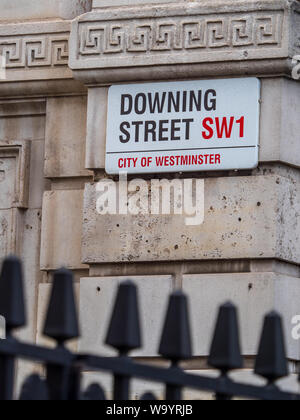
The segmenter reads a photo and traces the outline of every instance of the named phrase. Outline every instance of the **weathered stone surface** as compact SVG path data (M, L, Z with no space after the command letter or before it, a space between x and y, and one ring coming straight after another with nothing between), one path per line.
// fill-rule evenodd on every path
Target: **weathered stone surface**
M31 19L40 19L57 17L61 17L65 19L71 19L90 10L91 6L92 0L39 0L38 2L34 0L1 0L0 7L1 5L1 12L0 21L11 21Z
M260 258L277 258L292 262L299 263L300 259L298 243L300 235L298 217L300 210L300 194L297 173L294 177L271 175L264 176L215 178L205 179L205 219L203 224L198 226L185 226L185 217L178 215L161 216L143 215L99 215L96 210L96 202L99 195L96 190L96 184L86 184L84 202L84 216L82 250L84 263L90 263L158 261Z
M23 115L4 118L0 118L0 142L16 140L19 141L31 139L29 140L33 140L44 139L45 135L45 120L44 116L40 115L32 116L30 119L27 115ZM1 84L0 89L1 91Z
M37 298L38 284L40 283L42 274L39 269L40 247L41 219L41 210L29 210L22 212L18 211L17 229L15 234L16 246L16 253L22 258L23 264L24 279L25 285L25 295L27 319L27 326L16 333L19 338L26 342L35 342L37 313ZM16 380L17 390L19 390L21 385L26 377L34 372L38 369L37 365L20 359L17 363L17 376Z
M40 116L44 116L46 112L46 103L45 99L32 99L25 100L27 99L16 99L12 100L0 101L0 118L25 117L33 116L31 117Z
M163 79L201 77L214 75L253 74L291 74L290 52L299 52L298 33L284 29L300 21L298 12L299 6L297 2L291 3L285 0L266 1L248 1L238 2L226 1L214 3L208 1L140 6L125 8L97 9L73 21L71 36L70 66L75 72L76 77L88 83L94 83Z
M260 161L279 161L300 167L300 134L297 113L300 106L300 86L298 82L281 78L277 79L262 79L262 95L260 149Z
M78 16L91 10L92 6L92 0L70 0L66 1L64 0L60 0L60 13L62 18L67 19L72 19Z
M41 222L41 210L35 209L24 212L20 217L18 229L17 246L17 252L22 259L23 263L24 278L25 284L25 294L27 314L27 326L18 333L23 340L31 341L35 339L35 324L36 320L37 288L42 276L39 268L40 250Z
M0 198L0 209L7 209L11 207L11 203L14 199L15 195L15 190L14 183L16 176L17 169L16 166L16 159L10 156L4 157L4 153L0 151L1 155L0 168L0 188L1 193Z
M16 225L17 209L9 209L7 210L0 210L0 260L1 260L8 255L16 252L16 240L15 235ZM0 185L0 192L1 190L1 183Z
M18 253L20 249L20 241L24 227L22 216L18 209L23 209L28 207L29 162L30 156L30 142L21 142L8 141L6 142L0 142L0 257L1 259L11 253Z
M31 142L30 165L29 190L29 200L28 207L32 209L42 209L42 204L43 194L47 187L47 181L44 177L44 164L45 148L45 144L44 140L39 140Z
M86 120L87 104L86 97L77 97L49 98L47 102L46 134L45 157L45 176L49 178L62 177L76 177L89 175L89 172L85 170L85 150L86 128Z
M36 305L36 291L41 275L39 268L40 246L41 202L43 191L43 140L35 140L44 138L44 101L40 100L25 101L21 99L0 103L0 247L0 261L9 254L15 254L21 257L23 261L24 280L26 285L25 294L28 323L27 327L18 332L18 337L27 341L34 341L35 337ZM17 383L18 387L32 365L18 361L18 368Z
M92 169L105 168L106 133L107 119L107 110L108 88L91 88L88 92L87 130L86 149L86 168Z
M108 326L113 308L118 285L129 277L119 277L107 278L103 277L101 278L82 278L80 284L80 322L82 329L82 337L79 344L79 351L98 353L106 355L114 355L115 351L104 345ZM134 277L130 277L138 287L139 291L141 324L143 336L143 349L134 352L133 356L156 356L158 351L160 335L162 330L168 297L173 288L173 283L172 276L154 276Z
M80 190L72 190L68 191L57 191L45 192L43 202L42 236L41 243L41 261L40 265L42 270L50 270L59 268L62 266L72 269L79 269L84 267L81 263L81 250L80 250L82 231L82 226L80 222L82 215L83 192Z
M183 276L183 289L189 296L191 307L195 355L209 355L210 340L214 329L218 306L230 300L238 306L240 318L241 338L243 355L247 356L256 354L259 342L263 319L266 313L275 309L283 315L288 357L295 360L300 359L299 343L293 339L291 334L292 326L292 318L300 312L299 300L300 296L300 286L298 278L270 273L243 273L239 274L225 274L193 275Z

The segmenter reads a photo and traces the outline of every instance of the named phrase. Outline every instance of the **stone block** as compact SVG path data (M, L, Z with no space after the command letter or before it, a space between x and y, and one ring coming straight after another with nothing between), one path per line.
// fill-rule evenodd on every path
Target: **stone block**
M86 97L73 97L49 98L47 102L46 136L45 157L45 176L49 178L60 177L76 177L88 175L90 173L84 169L85 157L86 121L86 107L87 109Z
M16 240L17 244L18 254L22 258L23 266L25 289L25 294L27 314L27 324L26 328L20 330L19 335L23 340L34 341L36 329L36 315L37 295L38 285L41 280L42 276L40 269L40 247L41 225L41 210L35 209L29 209L20 217L19 226L17 229L18 235Z
M0 210L0 260L1 260L8 255L12 253L16 253L17 249L16 244L16 238L15 236L16 232L17 209L8 209L6 210Z
M236 273L228 274L183 275L183 290L189 296L194 344L194 354L198 356L208 356L219 305L229 301L233 302L238 307L239 313L242 352L244 356L251 356L256 355L262 328L262 324L265 314L274 309L282 314L285 332L287 352L288 358L299 361L300 356L299 343L292 338L292 318L299 313L300 284L298 278L271 273Z
M83 192L79 190L62 191L57 191L45 192L43 202L42 234L41 243L41 270L48 270L56 269L64 266L71 269L77 269L86 268L81 263L81 247L82 225L80 221L82 218L82 212Z
M90 264L115 262L137 262L189 260L254 259L277 258L292 262L299 263L300 255L298 244L300 232L297 214L300 212L300 192L297 174L294 170L290 180L287 176L265 175L255 176L212 178L205 179L205 215L203 224L196 226L187 226L185 217L181 215L99 215L96 210L97 198L101 195L96 190L96 184L86 184L84 199L84 215L82 248L83 262ZM105 241L98 240L105 237Z
M43 194L46 189L47 181L44 177L44 162L45 144L44 140L38 140L31 143L30 169L29 188L29 202L28 206L32 209L41 209L42 207Z
M114 355L115 351L104 345L108 326L115 300L115 297L118 285L129 277L120 277L108 278L102 277L100 278L82 278L80 284L80 320L82 331L82 337L79 344L79 351L84 353L89 352L106 355ZM143 349L134 352L133 355L141 357L150 356L156 356L159 344L168 298L173 288L173 283L172 276L150 276L138 277L132 276L131 278L138 287L140 302L140 311L141 325L143 336Z
M86 168L91 169L96 169L105 168L106 133L107 117L108 88L90 88L88 94L88 105L87 128L86 153Z
M11 139L25 140L44 139L45 135L45 120L44 116L37 115L39 116L32 116L30 119L26 116L19 116L7 118L0 118L0 141L11 141Z
M31 343L35 343L36 333L37 309L38 289L38 285L41 280L42 274L39 267L40 249L41 217L41 211L29 209L24 212L16 210L19 214L16 223L17 228L15 233L16 249L14 252L20 256L23 262L23 266L25 290L25 296L27 319L27 326L17 331L17 336L20 340ZM18 360L17 365L16 387L19 392L20 386L28 375L37 371L39 365L23 360Z
M269 161L280 161L298 167L300 166L300 135L297 112L300 106L300 86L296 81L280 78L276 79L262 79L262 94L261 117L260 152L260 161L266 162Z
M27 142L31 140L44 140L45 134L45 113L46 111L45 100L41 99L15 99L13 100L0 101L0 143L13 144L19 144ZM0 97L2 94L2 80L0 88ZM12 92L12 83L10 87Z

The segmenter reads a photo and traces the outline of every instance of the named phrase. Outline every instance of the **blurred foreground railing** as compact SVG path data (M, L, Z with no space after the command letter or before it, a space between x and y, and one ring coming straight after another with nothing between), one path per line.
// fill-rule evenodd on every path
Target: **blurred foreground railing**
M46 379L33 374L24 382L19 399L27 400L105 400L105 391L97 384L91 385L87 390L81 391L81 373L87 370L107 372L114 376L114 400L128 400L130 395L130 384L132 379L142 379L165 384L167 400L182 400L182 390L186 388L214 393L217 400L229 400L235 397L269 400L300 400L300 395L281 391L276 385L276 381L288 375L288 363L286 358L281 318L279 314L272 312L265 317L261 340L254 372L268 381L266 386L256 386L238 383L231 380L228 375L233 370L243 368L243 361L240 350L237 312L235 307L229 303L220 307L208 362L211 367L221 372L219 378L213 378L185 373L180 367L180 362L192 358L191 341L187 299L183 293L177 292L171 294L158 354L171 362L170 369L146 365L135 362L128 356L131 351L140 348L141 342L137 289L131 281L124 282L119 288L107 336L106 343L118 351L119 356L110 358L91 355L74 354L64 347L67 341L79 337L79 329L74 294L72 273L64 269L57 271L54 275L53 287L43 333L57 342L57 347L53 349L23 343L14 337L14 330L26 326L26 321L21 264L17 258L11 257L4 261L0 281L0 314L6 318L6 340L0 340L0 400L12 400L14 395L15 364L17 359L25 359L43 364L46 369ZM141 398L145 400L155 400L153 393L147 393Z

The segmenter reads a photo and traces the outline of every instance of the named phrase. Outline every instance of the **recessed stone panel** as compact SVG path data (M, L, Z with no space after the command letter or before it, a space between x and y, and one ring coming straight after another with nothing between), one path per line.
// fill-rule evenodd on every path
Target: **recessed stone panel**
M63 266L73 269L79 269L84 267L81 263L81 246L82 226L81 222L82 218L82 212L83 192L80 190L74 190L64 191L57 191L45 192L43 200L41 254L41 270L49 270L61 268Z
M23 140L32 139L44 139L45 135L45 120L44 116L34 116L31 118L24 116L17 116L9 118L0 117L0 141L5 140L11 141L13 139Z
M28 203L30 163L30 155L31 143L28 141L4 141L0 143L0 208L4 209L15 208L28 208Z
M86 125L87 101L85 96L81 97L77 97L49 98L47 104L46 135L45 166L45 176L50 178L57 177L76 177L89 175L89 172L85 170L85 157Z

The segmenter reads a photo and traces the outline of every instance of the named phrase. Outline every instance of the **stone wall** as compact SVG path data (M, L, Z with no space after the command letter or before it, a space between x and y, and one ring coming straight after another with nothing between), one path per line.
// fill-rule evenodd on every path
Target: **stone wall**
M102 344L116 286L125 278L130 277L139 285L143 315L145 348L134 355L150 360L157 357L157 344L167 297L174 288L181 288L191 297L195 360L185 366L189 371L207 370L206 362L217 305L231 299L240 309L243 349L247 370L237 373L248 378L256 350L263 315L272 308L283 313L287 336L287 350L293 374L300 360L299 344L291 338L291 318L300 313L300 229L299 225L300 203L300 136L298 112L300 104L300 84L291 77L293 56L300 53L300 7L298 1L276 0L207 1L143 0L80 1L74 0L41 1L0 0L0 54L7 56L6 80L0 80L0 259L12 252L23 257L28 292L27 301L30 327L22 332L23 338L44 342L41 331L53 271L63 265L73 270L76 278L79 311L83 334L79 343L72 343L72 348L111 354ZM152 217L98 216L95 210L95 181L105 178L105 154L108 87L115 83L249 76L260 77L262 85L259 168L247 171L232 171L192 174L193 178L205 179L205 220L202 226L188 227L179 216ZM283 385L289 389L298 388L293 377ZM145 389L145 384L137 382L134 397ZM20 378L28 371L28 365L21 365ZM86 383L94 379L94 374L86 373Z

